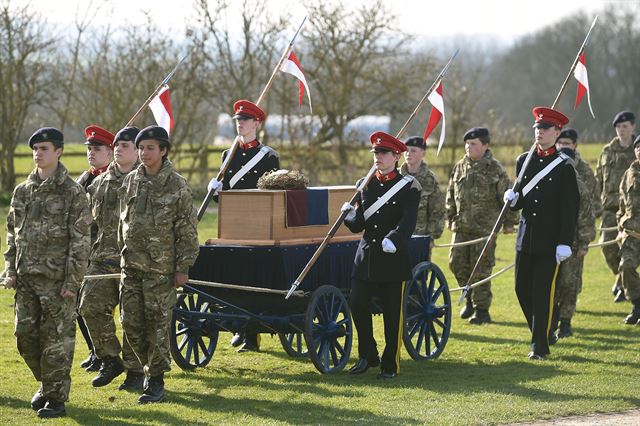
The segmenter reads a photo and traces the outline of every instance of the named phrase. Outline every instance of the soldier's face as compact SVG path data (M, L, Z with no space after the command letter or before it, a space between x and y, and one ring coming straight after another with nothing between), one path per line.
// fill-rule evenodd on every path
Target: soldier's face
M618 138L627 141L634 133L635 129L635 125L628 121L627 121L616 124L615 128Z
M477 138L475 139L468 139L465 143L465 151L467 156L473 161L477 161L481 159L484 155L488 148L488 144L484 144Z
M378 151L374 153L374 160L375 166L381 173L385 174L393 170L395 167L396 162L400 159L400 155L393 152L387 151Z
M571 149L571 150L575 151L576 147L576 145L571 138L559 138L556 142L556 148L559 150L565 148Z
M406 162L412 166L416 166L421 162L425 155L425 150L418 147L409 146L404 154Z
M255 135L256 134L259 123L256 119L244 118L240 117L235 120L236 124L237 134L243 137ZM245 140L245 142L252 142L249 140Z
M553 146L557 140L561 130L553 126L547 129L541 128L535 128L535 140L542 149L547 149Z
M115 161L120 165L129 165L134 163L138 157L138 153L133 141L118 141L115 146L114 151Z
M166 148L161 149L157 140L144 140L139 142L138 147L138 154L140 160L147 169L158 169L162 162L162 158L166 153Z
M87 145L87 158L88 162L92 167L97 168L101 168L109 164L111 160L112 149L102 145L97 146Z
M637 160L640 161L640 144L636 144L634 148L635 155Z
M63 148L55 148L52 142L41 142L33 144L32 153L34 162L37 167L41 169L48 169L56 166L62 154Z

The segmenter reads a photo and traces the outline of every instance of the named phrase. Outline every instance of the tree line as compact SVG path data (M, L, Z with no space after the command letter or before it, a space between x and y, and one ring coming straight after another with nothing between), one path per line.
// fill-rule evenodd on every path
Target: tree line
M36 128L46 125L61 128L69 140L82 140L84 126L95 123L115 132L122 127L184 53L190 55L171 82L172 107L176 123L172 138L176 152L188 147L191 151L212 143L217 134L217 115L230 111L236 98L256 100L279 58L300 17L269 13L268 0L219 1L195 0L191 5L194 17L184 23L180 38L157 25L150 15L141 26L101 19L109 24L97 26L94 19L101 5L92 1L77 10L72 27L56 27L30 5L8 0L0 0L0 83L4 91L0 99L0 187L7 192L15 186L14 152ZM312 91L314 120L285 120L282 132L260 136L268 144L283 145L285 132L293 136L286 145L292 168L302 170L315 185L321 183L321 152L331 150L336 155L322 161L335 161L343 182L352 182L364 172L351 160L349 147L357 142L346 129L350 120L366 115L390 116L392 133L400 128L455 47L462 49L444 84L448 146L462 146L462 135L467 128L480 125L490 127L494 143L531 139L531 106L551 104L593 17L581 12L519 39L507 48L452 38L449 46L412 43L412 36L398 27L397 19L382 0L360 7L337 2L331 4L318 0L305 0L309 19L294 47ZM604 5L586 56L596 121L591 118L585 104L574 110L575 83L572 79L560 104L584 140L607 140L612 136L611 119L616 112L627 108L639 112L640 68L637 59L637 47L640 43L639 6L637 2ZM290 76L278 78L263 105L268 113L300 118L308 114L308 108L297 106L297 82ZM409 135L423 132L430 105L425 106L409 128ZM229 22L227 12L230 7L241 7L240 22ZM154 122L147 110L136 123L141 126ZM460 154L453 149L451 162Z

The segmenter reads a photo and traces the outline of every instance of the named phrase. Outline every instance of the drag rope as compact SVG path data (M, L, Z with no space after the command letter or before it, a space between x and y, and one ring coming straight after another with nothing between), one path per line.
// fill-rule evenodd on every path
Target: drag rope
M506 272L511 269L515 266L515 263L513 263L508 266L504 268L490 276L470 285L469 288L474 288L484 284L489 281L498 276ZM448 290L451 292L461 291L465 289L467 287L458 287Z

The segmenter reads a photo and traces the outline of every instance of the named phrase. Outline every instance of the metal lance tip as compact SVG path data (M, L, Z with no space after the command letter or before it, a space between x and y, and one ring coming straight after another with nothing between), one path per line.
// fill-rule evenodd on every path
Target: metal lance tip
M285 300L288 300L290 297L295 291L300 284L300 282L296 280L291 286L285 298Z

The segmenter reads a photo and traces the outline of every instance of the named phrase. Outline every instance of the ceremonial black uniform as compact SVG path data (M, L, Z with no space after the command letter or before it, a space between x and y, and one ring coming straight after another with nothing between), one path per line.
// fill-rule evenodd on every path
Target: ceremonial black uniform
M536 150L532 156L518 190L519 198L512 210L522 209L516 245L515 287L518 299L532 333L532 350L535 354L544 356L549 354L548 336L550 329L555 280L559 266L556 261L556 246L561 245L572 246L576 229L579 197L575 171L565 155L557 152L554 146L544 151ZM528 183L560 155L563 160L536 184L527 188ZM517 158L516 174L519 174L527 154L523 154ZM529 191L524 195L525 188Z
M240 143L233 158L232 158L228 168L224 174L222 190L237 189L253 189L257 188L258 179L267 172L274 171L279 169L279 157L277 151L256 141L245 144ZM243 166L251 161L263 148L266 152L263 157L240 178L231 186L231 182L234 176L241 170ZM225 150L222 155L222 160L224 164L230 150ZM217 202L218 198L217 196L213 198Z
M384 176L377 174L359 196L357 210L345 218L345 225L354 233L365 231L356 252L352 276L353 280L350 300L352 315L358 334L359 343L358 348L360 358L366 359L373 365L377 364L378 356L377 345L373 336L372 319L370 309L372 294L377 293L380 297L384 318L385 346L381 368L383 372L397 373L399 369L399 333L401 325L401 306L403 287L403 281L412 277L408 249L408 242L416 226L417 213L421 191L420 183L411 176L402 176L396 170ZM364 214L367 209L403 178L408 183L395 194L366 220ZM394 253L387 253L382 250L381 242L385 238L390 239L398 250Z

